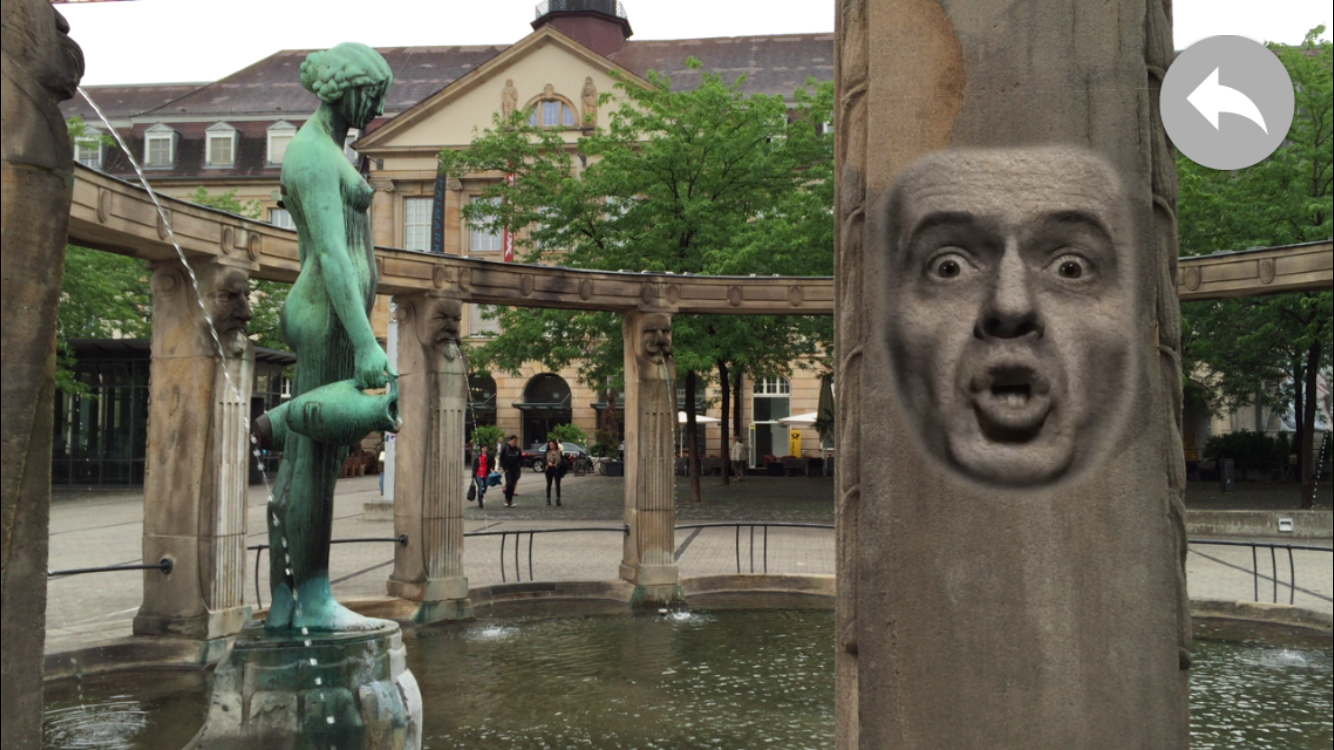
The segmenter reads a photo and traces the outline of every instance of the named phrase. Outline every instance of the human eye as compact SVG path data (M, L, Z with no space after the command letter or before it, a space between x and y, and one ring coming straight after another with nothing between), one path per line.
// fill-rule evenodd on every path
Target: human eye
M1096 274L1096 267L1089 259L1079 254L1067 252L1057 255L1047 266L1046 270L1066 282L1082 283L1090 281Z
M944 281L952 281L963 277L977 270L976 266L968 256L957 250L947 249L934 255L927 261L926 274L932 279Z

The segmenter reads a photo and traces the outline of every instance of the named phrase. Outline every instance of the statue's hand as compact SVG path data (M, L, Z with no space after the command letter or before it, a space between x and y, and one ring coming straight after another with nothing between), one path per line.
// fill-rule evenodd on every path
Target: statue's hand
M363 389L378 389L386 386L391 379L397 380L398 374L390 364L387 353L377 345L364 350L358 350L356 354L356 378L358 386Z

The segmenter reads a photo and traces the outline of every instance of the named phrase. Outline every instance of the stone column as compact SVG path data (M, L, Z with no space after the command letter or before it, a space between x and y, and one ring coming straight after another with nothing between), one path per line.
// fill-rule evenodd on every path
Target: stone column
M675 393L676 377L672 346L670 313L657 311L636 311L625 314L623 326L625 357L625 517L631 533L625 538L620 577L635 585L633 604L653 605L682 599L675 556L675 515L673 438L676 419Z
M153 270L153 336L144 502L143 553L147 563L169 558L175 566L169 575L152 569L144 572L144 601L134 620L135 634L214 639L238 633L249 617L251 609L243 603L248 473L250 400L253 384L254 353L244 327L250 319L248 270L221 261L198 261L193 266L208 315L206 319L190 276L179 262L160 263Z
M3 308L0 419L0 519L0 663L5 687L0 693L0 745L9 749L41 747L44 628L45 622L57 306L59 300L74 169L70 139L57 103L72 97L83 72L82 53L67 35L69 26L47 0L16 0L0 4L0 109L3 126L0 137L0 225L4 226L0 299Z
M469 618L473 616L463 564L464 446L465 412L468 404L467 365L458 346L462 303L432 292L395 296L399 328L398 356L400 412L406 416L396 441L394 504L395 535L407 534L410 543L396 548L395 567L387 585L388 594L422 603L413 619L420 623Z
M1189 613L1184 590L1177 302L1173 156L1156 114L1156 87L1171 56L1171 25L1165 0L1112 0L1096 3L1031 0L839 0L837 7L837 333L838 467L837 744L839 748L934 747L1042 748L1188 746ZM1072 252L1037 264L1003 243L990 215L1055 229L1053 244ZM944 149L948 155L914 168L924 156ZM970 313L957 308L964 297L979 303Z

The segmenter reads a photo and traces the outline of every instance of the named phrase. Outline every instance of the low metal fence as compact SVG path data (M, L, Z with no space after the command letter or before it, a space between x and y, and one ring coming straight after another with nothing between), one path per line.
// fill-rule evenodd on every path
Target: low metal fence
M742 528L749 529L748 540L749 574L755 574L756 528L761 529L761 573L768 574L769 549L769 528L793 528L835 530L836 526L832 524L825 524L798 522L714 522L710 523L684 524L676 526L676 531L695 529L726 528L735 528L735 546L736 574L742 574Z
M406 533L395 537L370 537L339 539L331 540L330 544L377 543L384 543L391 542L406 547L409 541L409 537ZM260 582L261 558L263 551L270 548L269 544L248 545L247 550L252 550L256 552L256 558L254 575L257 609L263 609Z
M533 550L534 536L540 534L603 532L612 532L628 536L631 528L627 525L619 527L579 527L521 530L498 530L466 532L464 537L500 536L499 558L502 583L508 582L505 560L506 542L509 535L514 537L512 556L515 582L522 582L522 568L520 564L521 535L528 534L527 552L529 581L534 581Z
M1278 550L1285 550L1288 563L1288 579L1285 584L1289 590L1289 604L1295 604L1295 595L1297 588L1295 584L1295 564L1292 551L1313 551L1334 554L1334 547L1273 542L1190 539L1188 545L1232 547L1249 547L1251 551L1251 572L1253 579L1253 595L1256 602L1260 601L1259 589L1261 577L1258 550L1268 548L1271 565L1271 574L1269 578L1272 583L1271 603L1279 603L1279 575Z

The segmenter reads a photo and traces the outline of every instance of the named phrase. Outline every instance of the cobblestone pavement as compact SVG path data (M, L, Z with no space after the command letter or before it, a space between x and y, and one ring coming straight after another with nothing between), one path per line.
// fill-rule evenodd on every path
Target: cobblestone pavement
M525 472L514 508L504 508L501 492L491 489L484 510L470 504L465 511L465 530L471 534L465 542L465 568L472 587L522 580L615 580L622 554L624 486L622 478L568 476L562 486L562 507L546 506L544 480L539 474ZM831 575L834 571L834 531L822 528L770 528L766 540L763 528L710 527L681 529L676 536L678 562L683 577L740 572ZM50 570L142 562L142 495L137 491L60 492L53 500L50 539ZM724 488L716 477L701 480L702 504L690 504L688 479L677 477L678 525L743 521L833 524L833 484L830 479L753 477ZM54 578L49 583L46 627L49 649L68 648L129 634L142 594L144 577L162 573L132 571ZM1187 561L1191 597L1250 601L1255 589L1249 548L1193 546ZM336 595L342 598L382 596L393 565L392 541L335 545L330 562ZM340 480L335 498L334 538L393 537L392 523L362 521L363 503L380 499L377 476ZM1334 556L1327 552L1295 552L1296 605L1333 613ZM249 545L265 543L264 507L267 497L263 487L253 487L248 502ZM1267 550L1260 553L1260 600L1270 601L1274 588ZM1278 553L1278 600L1287 603L1289 591L1286 553ZM254 550L247 554L246 603L256 606ZM595 530L515 535L518 530L552 530L574 528ZM259 581L267 605L267 582ZM1314 545L1328 547L1330 540L1317 540Z

